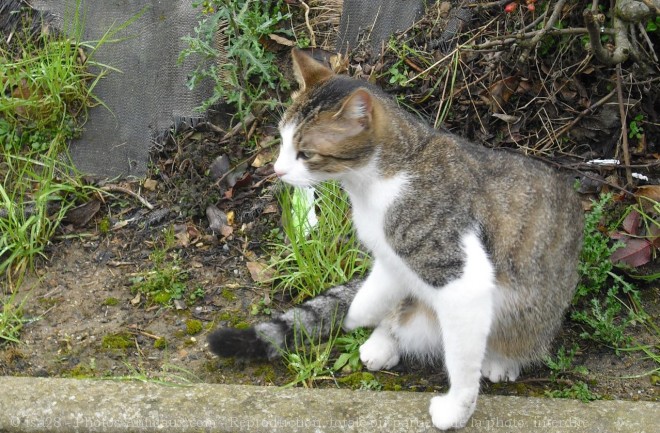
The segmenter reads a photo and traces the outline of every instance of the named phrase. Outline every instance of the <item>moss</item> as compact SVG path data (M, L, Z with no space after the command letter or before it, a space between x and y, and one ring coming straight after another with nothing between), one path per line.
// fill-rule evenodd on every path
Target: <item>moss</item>
M272 365L268 364L264 364L256 368L254 372L254 376L261 376L265 382L274 383L276 376L275 370L273 369Z
M107 297L102 303L103 306L115 306L119 304L119 300L117 298L111 297Z
M37 301L45 308L50 308L61 303L63 299L62 298L44 297L45 298L41 298Z
M184 346L188 347L193 346L197 344L197 340L193 337L191 337L191 338L184 341Z
M89 366L83 363L79 363L68 372L67 376L73 378L79 379L84 378L94 377L94 370Z
M224 289L221 293L221 295L225 300L230 301L234 301L238 299L236 295L231 291L228 289Z
M338 379L338 382L348 386L352 389L360 389L362 382L370 382L375 380L375 376L371 373L367 372L356 372L350 374L347 376Z
M133 345L133 340L131 334L124 332L120 333L110 334L103 336L101 344L101 348L108 350L125 350L129 348Z
M190 319L186 321L186 334L190 335L194 335L198 333L202 330L203 326L201 321L194 319Z
M154 342L154 348L158 349L159 350L163 350L167 348L168 347L168 343L166 339L162 337L157 339Z
M185 331L181 329L178 329L174 331L173 335L177 338L182 338L186 337L186 333Z
M101 234L105 234L109 233L111 227L111 223L109 217L105 216L107 217L105 217L99 221L98 225L98 229Z
M233 327L237 329L247 329L251 327L251 324L248 322L244 321L240 321L234 324L233 323Z

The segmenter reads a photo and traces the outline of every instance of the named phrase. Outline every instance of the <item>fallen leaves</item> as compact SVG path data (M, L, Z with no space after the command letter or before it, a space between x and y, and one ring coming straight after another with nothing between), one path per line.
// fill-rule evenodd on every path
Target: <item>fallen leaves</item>
M247 268L253 281L257 283L264 283L269 281L273 278L274 274L274 270L263 263L254 261L251 261L246 263Z
M637 203L626 206L625 218L620 222L620 229L609 233L609 238L613 241L619 243L619 247L612 254L610 259L614 264L626 266L632 268L638 268L649 263L655 258L660 247L660 185L646 185L636 188L634 195ZM620 195L618 202L626 200L626 195ZM603 232L608 231L603 227Z

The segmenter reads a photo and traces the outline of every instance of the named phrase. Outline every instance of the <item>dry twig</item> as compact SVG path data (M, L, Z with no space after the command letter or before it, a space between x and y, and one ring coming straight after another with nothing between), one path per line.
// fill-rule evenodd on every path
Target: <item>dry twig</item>
M626 166L626 177L627 185L632 185L633 181L630 167L630 155L628 141L628 134L626 120L626 116L623 99L621 69L620 63L616 65L616 90L618 99L619 111L621 122L622 144L624 161Z
M146 207L150 210L154 210L154 206L145 199L138 194L128 188L122 187L118 185L110 184L111 185L106 185L100 188L102 191L111 192L118 192L126 194L131 196L135 198Z

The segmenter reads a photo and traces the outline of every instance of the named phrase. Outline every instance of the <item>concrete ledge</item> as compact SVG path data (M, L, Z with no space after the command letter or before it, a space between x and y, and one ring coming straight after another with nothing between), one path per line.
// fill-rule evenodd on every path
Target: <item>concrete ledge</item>
M0 377L0 432L228 432L433 432L427 408L432 394L400 392L373 392L330 389L324 390L286 389L229 385L198 384L191 386L172 387L150 383L40 378ZM481 396L476 413L463 432L535 432L543 433L620 432L649 433L657 431L660 402L599 401L586 404L571 400L491 396Z

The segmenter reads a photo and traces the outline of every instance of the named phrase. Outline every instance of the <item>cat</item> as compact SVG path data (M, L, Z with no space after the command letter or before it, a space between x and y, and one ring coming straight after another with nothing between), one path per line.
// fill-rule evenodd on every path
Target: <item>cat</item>
M310 186L326 180L338 180L350 197L353 221L358 237L373 255L373 267L364 282L338 287L274 320L248 330L219 330L210 336L210 350L224 356L239 355L275 357L293 331L296 315L302 318L302 326L311 327L334 308L340 315L348 309L342 325L349 331L362 326L375 329L359 350L362 363L370 370L390 369L406 356L432 361L441 359L449 377L449 392L431 399L429 411L433 425L440 430L464 427L476 408L481 376L493 382L516 380L522 368L540 360L546 354L572 298L578 280L577 267L582 238L583 216L579 198L568 180L544 164L518 154L493 150L436 130L398 107L396 102L372 84L336 74L301 51L292 50L293 69L300 88L280 121L281 149L273 168L281 180L294 186ZM327 334L328 329L319 329L318 334Z

